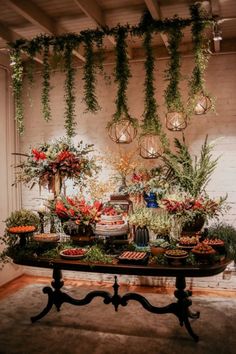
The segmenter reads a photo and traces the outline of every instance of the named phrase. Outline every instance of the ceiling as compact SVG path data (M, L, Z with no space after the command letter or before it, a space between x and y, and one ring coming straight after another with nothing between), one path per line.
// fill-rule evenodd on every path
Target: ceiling
M81 30L90 29L106 25L110 27L117 25L117 23L134 25L138 23L145 10L149 9L152 16L156 19L170 18L177 14L181 17L185 18L189 18L189 5L197 1L182 0L82 0L0 0L0 51L5 52L7 47L7 43L23 37L31 40L34 36L44 33L52 35L56 35L68 32L80 32ZM212 29L208 29L208 35L211 42L211 51L216 54L228 52L236 51L236 0L210 0L208 1L200 1L207 12L217 20L222 34L222 41L213 41ZM142 59L143 53L141 48L142 44L140 38L128 38L129 54L130 59ZM167 37L163 34L159 34L154 37L153 44L159 56L163 57L168 56L167 44L168 46ZM181 47L181 52L188 54L191 50L191 37L190 28L184 29L184 36ZM114 50L114 38L107 38L105 42L107 57L112 58ZM80 60L84 61L83 48L73 54Z

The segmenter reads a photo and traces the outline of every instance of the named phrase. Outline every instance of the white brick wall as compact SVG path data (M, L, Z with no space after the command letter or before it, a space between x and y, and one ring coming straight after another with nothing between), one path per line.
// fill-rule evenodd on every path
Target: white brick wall
M235 157L236 147L236 126L235 122L236 110L235 98L236 86L236 54L214 56L210 59L206 77L206 84L209 91L217 100L216 106L217 114L209 113L205 116L195 116L185 131L186 139L194 153L198 153L206 134L209 134L209 141L216 140L216 145L213 156L221 156L219 163L208 188L210 195L215 196L228 194L228 199L231 209L224 219L236 226L236 161ZM64 135L64 104L63 100L64 92L64 74L56 73L52 79L53 90L51 94L52 114L52 121L47 123L42 120L40 99L41 81L40 74L37 75L36 83L31 92L34 106L30 106L27 96L27 92L25 88L25 120L26 130L24 135L21 139L21 151L27 151L30 145ZM116 91L116 86L113 82L110 86L105 84L103 77L98 77L97 88L99 102L102 108L96 115L90 113L84 114L85 107L82 101L82 68L77 70L76 83L76 91L77 99L76 104L77 136L75 140L83 139L86 143L94 143L97 150L103 152L109 149L117 151L118 146L109 140L105 126L115 110L114 102ZM143 112L143 86L144 74L143 63L132 63L131 67L133 76L130 82L128 90L128 99L131 115L140 119ZM163 74L166 64L166 60L158 60L156 66L156 93L160 115L164 125L164 114L165 110L163 94L166 83L163 79ZM37 199L32 199L39 197L38 187L31 191L23 187L22 199L24 207L36 207L38 203ZM191 72L193 65L192 58L184 58L182 67L183 75L187 75ZM106 72L112 76L113 66L106 66ZM186 100L186 83L182 83L182 87ZM149 166L157 164L159 160L148 162ZM133 142L127 149L135 147L137 142ZM172 138L176 133L167 132L168 136Z
M190 145L193 153L198 153L207 133L210 141L216 140L216 145L213 155L221 157L212 179L207 188L210 195L215 197L228 194L228 199L231 209L223 220L236 225L236 160L235 156L236 150L236 106L235 102L236 82L236 54L213 56L210 60L206 76L206 84L209 91L217 100L216 106L217 114L210 113L202 117L197 116L193 118L185 133L187 141ZM64 105L63 101L64 91L64 74L56 73L52 79L53 90L51 94L52 112L53 119L50 123L46 123L42 120L40 102L40 75L37 76L37 82L31 92L34 103L31 107L25 93L25 122L26 130L24 135L21 139L21 152L27 151L29 146L52 138L61 136L65 134L64 125ZM114 104L116 89L115 83L107 87L102 77L98 77L97 90L99 100L102 110L95 115L83 113L85 109L82 99L82 70L78 68L76 80L76 91L77 99L76 103L77 139L89 143L94 143L97 150L104 153L108 149L117 151L118 147L109 139L105 128L115 109ZM132 76L128 90L128 99L131 115L140 119L143 112L143 88L144 74L143 63L132 63ZM164 101L163 94L166 83L163 79L163 74L166 64L166 60L159 60L156 65L156 94L159 105L160 116L164 124ZM223 287L235 289L235 276L231 281L225 280L220 276L196 280L198 286ZM39 202L36 198L40 197L38 187L30 191L23 187L22 196L23 207L36 208ZM191 72L193 65L192 58L184 58L182 67L184 76ZM127 277L126 281L137 283L141 282L154 284L161 280L151 279L143 279L135 277ZM81 274L80 277L105 280L107 276L92 274ZM106 66L106 72L111 75L113 70L113 66ZM127 149L135 147L137 142L133 142ZM170 138L174 137L174 133L166 132ZM158 164L158 161L152 161L148 166ZM186 93L186 82L182 86ZM40 271L32 270L33 273Z

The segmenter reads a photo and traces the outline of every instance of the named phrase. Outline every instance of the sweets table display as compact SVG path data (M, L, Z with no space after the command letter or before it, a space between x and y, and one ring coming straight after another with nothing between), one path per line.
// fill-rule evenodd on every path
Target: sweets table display
M144 265L122 264L115 260L113 264L91 263L87 263L80 260L71 260L55 258L56 259L48 259L37 257L38 258L15 260L14 262L18 264L29 266L47 268L53 269L53 279L51 283L52 287L47 286L43 288L43 293L48 294L48 302L46 306L38 315L31 317L31 321L34 322L42 318L50 311L54 304L59 312L62 303L69 303L74 305L81 306L89 304L95 297L102 297L104 304L112 304L117 312L119 306L126 306L130 300L138 301L147 311L158 314L172 313L177 317L181 326L185 326L189 334L196 342L200 339L194 332L189 321L190 317L195 319L199 318L200 312L193 312L189 309L193 302L188 298L192 295L192 291L186 290L186 277L206 277L215 275L224 271L227 266L231 261L227 259L221 261L213 264L181 265L176 266L152 264ZM135 275L144 276L155 276L176 277L176 289L174 292L177 301L162 307L154 306L143 296L137 293L127 293L123 295L119 295L119 286L117 280L117 274ZM89 292L83 299L75 299L61 290L64 284L62 277L62 270L68 270L86 272L91 272L115 274L115 281L113 287L114 291L113 294L106 291L97 290Z

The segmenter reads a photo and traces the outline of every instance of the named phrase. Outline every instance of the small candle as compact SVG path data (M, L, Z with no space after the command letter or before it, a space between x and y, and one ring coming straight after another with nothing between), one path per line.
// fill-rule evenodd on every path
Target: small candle
M156 152L156 150L152 147L151 146L148 150L148 155L151 157L155 156Z
M119 141L122 142L126 142L127 140L127 138L125 134L123 133L122 133L119 138Z

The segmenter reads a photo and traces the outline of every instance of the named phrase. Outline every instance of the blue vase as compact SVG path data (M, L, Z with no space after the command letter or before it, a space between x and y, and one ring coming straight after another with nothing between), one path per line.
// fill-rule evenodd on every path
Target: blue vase
M150 192L149 195L146 193L144 193L144 200L145 200L147 204L145 205L149 208L157 208L158 206L156 193L152 192Z

